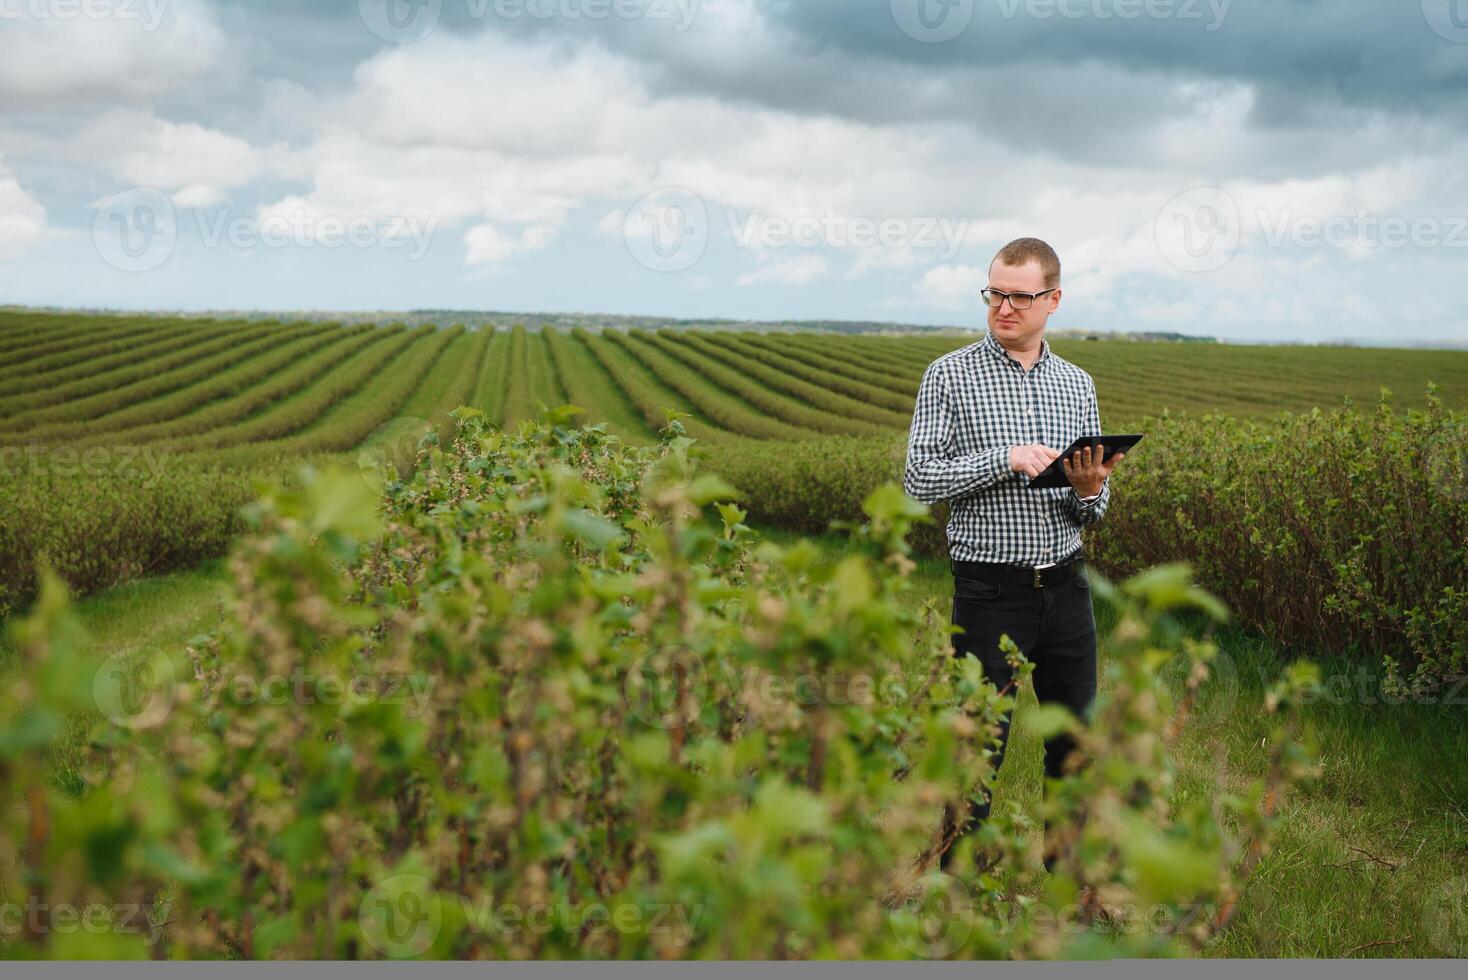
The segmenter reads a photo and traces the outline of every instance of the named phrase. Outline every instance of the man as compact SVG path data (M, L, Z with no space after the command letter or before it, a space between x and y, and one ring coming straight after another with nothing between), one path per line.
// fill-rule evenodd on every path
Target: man
M1060 704L1087 721L1097 685L1096 627L1081 547L1081 529L1102 519L1109 503L1109 477L1125 454L1103 463L1101 451L1082 450L1063 463L1070 488L1030 490L1026 482L1049 466L1077 437L1102 434L1094 384L1088 373L1051 352L1043 330L1062 300L1059 258L1046 242L1024 237L1003 247L991 263L988 286L981 294L988 307L988 333L983 340L936 359L923 374L911 429L904 480L905 492L923 502L951 501L947 530L954 581L952 623L964 629L953 638L954 656L977 656L987 677L1001 690L1014 679L998 646L1006 632L1035 666L1032 678L1039 702ZM1056 779L1075 744L1072 736L1060 735L1045 741L1045 773ZM990 815L988 792L972 806L969 831ZM994 767L1001 767L1011 719L1004 715ZM945 837L958 835L951 816ZM1054 866L1047 850L1046 868Z

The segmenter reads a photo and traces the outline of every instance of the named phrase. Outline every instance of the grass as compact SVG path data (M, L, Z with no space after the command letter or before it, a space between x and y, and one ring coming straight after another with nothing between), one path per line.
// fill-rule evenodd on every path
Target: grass
M225 559L217 559L190 570L135 581L83 599L74 600L74 606L95 654L101 659L138 650L183 648L188 639L219 627L226 619L225 603L230 591ZM18 652L7 630L0 630L0 670L8 670Z
M507 365L505 392L501 406L501 417L493 420L512 430L515 420L536 417L529 386L528 333L523 325L516 325L509 333L509 348L506 355Z
M186 669L184 651L190 638L217 629L227 622L226 602L230 591L225 559L216 559L190 570L135 581L74 602L74 607L97 663L103 663L114 657L143 658L160 652L169 655L178 671ZM51 761L57 781L79 791L75 761L82 750L85 720L76 718L70 728L71 738L59 740ZM8 629L0 628L0 683L4 681L19 653Z

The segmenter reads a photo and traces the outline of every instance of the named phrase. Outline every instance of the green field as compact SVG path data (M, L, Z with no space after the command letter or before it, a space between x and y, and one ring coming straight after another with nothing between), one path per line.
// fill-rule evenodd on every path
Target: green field
M683 413L688 434L714 453L727 473L762 492L749 502L756 519L802 530L823 531L831 519L855 517L865 491L898 473L919 379L934 358L977 341L980 333L906 336L573 329L467 330L459 326L342 326L329 323L75 315L5 311L0 323L0 614L34 594L36 557L47 554L72 587L88 593L143 575L172 571L223 554L257 477L289 476L301 460L356 459L363 446L404 457L424 431L450 434L452 409L469 405L506 429L567 402L583 409L579 424L601 423L628 444L652 444L671 410ZM1053 348L1094 376L1106 429L1148 431L1148 418L1199 419L1214 412L1246 420L1350 404L1369 408L1387 388L1397 410L1423 406L1430 381L1449 410L1468 406L1468 352L1281 347L1061 339ZM813 495L805 485L850 470L847 488ZM929 533L920 548L937 554L943 542Z
M403 416L439 423L457 405L472 404L501 425L536 416L540 407L572 402L628 442L653 442L666 406L689 413L691 432L701 438L816 439L832 435L867 436L906 430L921 372L935 357L975 342L980 334L909 337L703 332L465 331L461 328L341 327L318 323L190 320L7 313L0 316L0 448L74 448L104 445L145 446L206 461L237 461L353 449L385 422ZM1382 386L1397 393L1401 407L1421 405L1427 381L1437 382L1449 407L1468 406L1468 352L1060 340L1052 348L1093 375L1107 426L1131 423L1151 414L1221 412L1244 418L1375 400Z
M933 358L977 341L980 334L913 337L658 331L465 330L461 327L343 326L323 323L6 313L0 315L0 616L29 602L36 561L45 558L87 598L81 610L97 654L180 647L221 622L228 575L220 558L239 532L237 509L255 496L255 477L291 479L297 463L358 462L359 450L405 431L451 433L450 410L468 404L505 428L569 402L629 444L654 444L669 408L684 413L687 431L747 487L806 498L762 521L758 491L748 502L757 525L779 542L824 526L834 497L862 497L874 482L900 479L900 453L920 377ZM1468 874L1468 770L1451 762L1468 750L1461 706L1390 705L1349 698L1308 708L1323 747L1323 779L1284 801L1275 848L1266 854L1232 925L1206 952L1218 956L1446 956L1433 903ZM1396 411L1427 407L1429 382L1450 412L1468 408L1468 352L1116 341L1054 341L1053 349L1094 376L1106 429L1152 431L1163 414L1194 419L1214 412L1267 425L1280 413L1353 405L1367 415L1387 388ZM1371 656L1262 639L1273 606L1257 602L1257 621L1234 622L1220 637L1241 704L1257 704L1282 661L1307 654L1337 677L1364 675L1368 689L1381 686L1381 639L1400 624L1361 634ZM1252 711L1221 714L1179 744L1180 785L1193 796L1241 789L1264 774L1267 719ZM1330 565L1338 552L1312 537L1314 510L1298 526L1242 528L1238 540L1277 550L1279 568L1230 572L1239 595L1287 591L1298 554ZM1451 578L1461 574L1462 550L1417 559L1398 528L1462 515L1464 497L1450 485L1427 506L1398 479L1388 507L1394 558ZM1027 689L999 794L1031 809L1040 799L1039 741L1026 727ZM930 555L919 559L917 598L952 594L945 563ZM1363 516L1372 488L1344 471L1307 490L1352 488L1344 509ZM1327 499L1318 512L1344 554L1371 533L1337 520ZM830 494L798 468L835 460L851 486ZM1348 451L1395 453L1410 470L1409 447L1361 444ZM838 535L822 535L818 546L830 556L849 546ZM1169 499L1147 501L1148 514L1168 518ZM1459 622L1452 593L1437 623ZM0 644L0 671L13 667L14 647ZM1401 579L1400 566L1382 565L1372 573ZM1180 447L1154 438L1159 458ZM1432 533L1459 534L1462 523L1446 523ZM1255 446L1247 432L1232 447ZM1429 462L1448 458L1434 445Z

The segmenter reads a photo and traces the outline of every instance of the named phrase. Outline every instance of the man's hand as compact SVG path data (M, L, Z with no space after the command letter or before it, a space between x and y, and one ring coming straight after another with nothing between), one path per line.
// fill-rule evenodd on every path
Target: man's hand
M1105 479L1109 477L1116 467L1125 457L1125 452L1119 452L1112 456L1110 462L1102 462L1105 454L1104 447L1098 446L1094 450L1086 445L1064 461L1063 466L1067 477L1079 496L1083 498L1091 497L1101 492Z
M1012 470L1032 478L1036 477L1060 456L1060 452L1042 444L1029 444L1011 447L1010 452L1010 466Z

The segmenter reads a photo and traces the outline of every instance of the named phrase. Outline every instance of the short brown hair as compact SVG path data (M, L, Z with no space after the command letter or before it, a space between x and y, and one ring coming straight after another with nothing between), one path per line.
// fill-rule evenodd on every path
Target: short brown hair
M1034 238L1019 238L1005 245L995 256L995 260L1010 266L1022 266L1033 260L1039 262L1046 288L1056 288L1060 285L1061 267L1059 257L1052 247L1044 241Z

